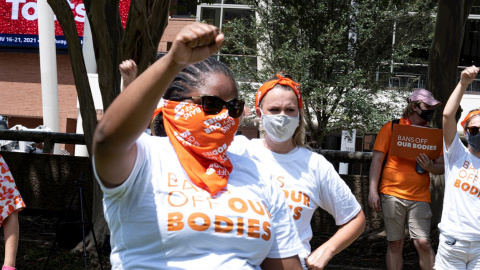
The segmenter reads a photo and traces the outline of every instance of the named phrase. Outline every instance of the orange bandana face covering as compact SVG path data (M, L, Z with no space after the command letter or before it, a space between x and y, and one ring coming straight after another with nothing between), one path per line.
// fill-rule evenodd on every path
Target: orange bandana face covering
M257 109L260 105L260 103L263 98L267 93L269 91L274 88L276 84L285 85L290 87L296 94L300 110L303 106L302 98L300 90L300 84L299 84L288 78L285 78L278 74L275 75L280 79L276 80L268 81L259 88L255 96L255 109Z
M468 120L469 119L474 116L480 114L480 108L479 110L473 111L468 114L461 123L461 125L464 129L466 123Z
M165 100L162 109L165 130L174 148L183 167L192 181L199 187L209 192L212 196L218 193L222 188L226 187L229 175L232 171L233 167L226 154L227 148L233 140L235 134L239 123L238 119L230 117L226 109L215 115L208 115L203 112L201 105L190 103Z

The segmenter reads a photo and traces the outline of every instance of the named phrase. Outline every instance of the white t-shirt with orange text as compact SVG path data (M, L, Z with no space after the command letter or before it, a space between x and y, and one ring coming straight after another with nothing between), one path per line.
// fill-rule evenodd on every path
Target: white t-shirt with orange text
M480 241L480 159L474 156L461 142L457 133L448 151L447 151L444 145L445 169L445 187L444 200L441 221L438 226L441 232L446 235L459 240L470 241Z
M234 141L228 150L238 154L243 155L258 160L264 168L268 168L281 188L286 198L296 225L298 233L304 247L302 259L310 254L311 250L310 241L312 237L311 220L315 210L319 207L325 210L334 217L337 226L345 224L357 215L361 211L361 206L353 195L350 189L334 169L333 165L329 162L321 155L313 152L305 148L298 147L286 154L278 154L265 148L263 143L263 139L255 139L249 140L243 136L235 136Z
M104 213L111 232L111 257L112 269L260 269L260 265L265 258L282 258L294 256L300 252L302 247L293 223L281 192L276 185L271 184L270 174L262 172L253 160L233 154L228 155L235 167L229 177L227 188L212 198L207 192L194 185L188 178L177 157L168 137L151 137L143 134L137 141L137 159L130 176L121 186L110 189L101 185L104 193Z

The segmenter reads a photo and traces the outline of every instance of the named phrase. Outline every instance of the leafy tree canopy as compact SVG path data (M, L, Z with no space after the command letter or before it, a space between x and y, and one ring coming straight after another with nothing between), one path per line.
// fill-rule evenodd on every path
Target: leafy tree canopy
M264 82L280 71L285 71L301 84L304 101L309 144L315 148L320 147L325 135L332 131L356 128L358 133L377 132L386 121L399 116L404 105L406 92L379 91L386 88L392 57L395 63L426 63L426 59L418 53L427 50L432 38L435 20L433 16L435 5L430 2L416 1L404 1L400 2L367 0L321 0L284 0L268 1L242 0L241 2L252 7L256 13L255 17L232 20L222 28L227 35L223 53L235 54L246 57L227 58L232 69L238 78L256 82ZM252 100L255 87L250 84L240 84L244 91ZM257 69L257 64L251 56L256 56L261 68ZM392 38L395 33L395 42L392 46Z

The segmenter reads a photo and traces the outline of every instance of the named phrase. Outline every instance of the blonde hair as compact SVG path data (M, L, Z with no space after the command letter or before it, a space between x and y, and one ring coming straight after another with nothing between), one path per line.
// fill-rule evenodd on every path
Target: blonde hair
M402 117L403 118L407 118L416 112L414 110L413 108L413 105L419 106L419 104L423 101L412 101L408 103L403 112Z

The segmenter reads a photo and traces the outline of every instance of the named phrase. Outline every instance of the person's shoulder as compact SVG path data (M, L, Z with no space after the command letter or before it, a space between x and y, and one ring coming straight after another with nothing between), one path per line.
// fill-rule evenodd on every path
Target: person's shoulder
M333 166L330 161L327 160L324 155L317 151L311 151L307 149L304 149L308 151L308 152L301 153L303 154L301 155L308 157L310 160L310 164L317 164L314 166L318 166L322 167L322 171L323 170L330 167L330 166L334 167Z
M152 154L156 152L160 154L164 155L166 150L167 151L174 150L169 138L167 137L152 136L145 133L143 133L137 140L137 146L139 146L139 148L144 148L146 152L147 151L152 152Z
M234 140L232 142L228 147L228 151L239 155L243 155L246 151L250 142L248 138L242 135L236 135L235 137L234 135Z

